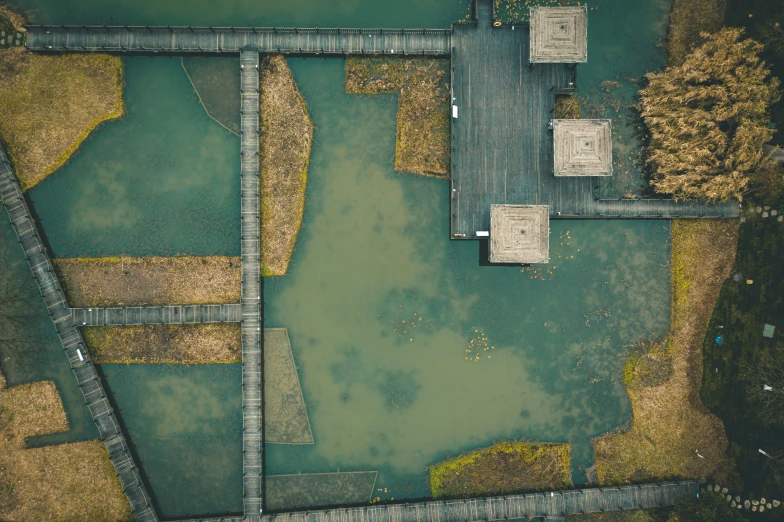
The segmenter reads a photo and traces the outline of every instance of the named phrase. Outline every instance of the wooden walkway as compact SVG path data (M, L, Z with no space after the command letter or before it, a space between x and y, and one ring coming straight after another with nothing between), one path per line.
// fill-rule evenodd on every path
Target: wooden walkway
M113 26L33 25L27 27L27 48L38 51L86 51L146 53L155 52L190 53L212 53L239 52L243 49L254 48L263 53L326 54L447 55L451 47L451 31L447 29L379 29L239 27Z
M116 471L123 490L128 498L136 520L140 522L155 522L157 518L148 493L139 473L101 381L90 358L80 334L75 326L62 289L43 246L17 180L4 151L0 145L0 195L33 274L77 381Z
M219 304L217 305L173 305L161 306L70 308L71 315L76 326L104 326L127 325L160 324L217 323L236 323L242 321L241 304Z
M698 498L699 486L694 480L670 483L650 484L604 488L591 488L530 494L443 501L429 501L349 508L329 509L265 515L261 522L470 522L523 519L538 517L547 520L558 520L566 515L671 506L682 500L694 500ZM200 522L241 522L241 518L230 517L200 519Z
M243 507L246 520L259 521L263 509L263 435L262 402L261 301L262 294L260 248L260 182L259 159L260 122L259 87L259 51L255 48L250 48L240 53L241 78L241 255L242 279L241 283L242 375L243 443Z

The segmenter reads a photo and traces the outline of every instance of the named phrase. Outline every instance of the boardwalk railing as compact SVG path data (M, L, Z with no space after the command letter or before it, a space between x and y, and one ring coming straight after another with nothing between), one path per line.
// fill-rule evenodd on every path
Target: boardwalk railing
M104 326L127 325L162 324L211 323L236 323L241 321L241 304L218 304L216 305L174 305L160 306L69 308L75 325L80 326Z
M243 442L243 504L246 520L259 521L263 508L263 454L262 389L261 312L260 205L259 139L260 133L259 52L255 47L242 51L240 55L241 77L240 87L241 91L241 242L242 376Z
M398 522L405 521L428 522L470 522L524 519L535 517L550 517L555 519L573 514L639 509L671 506L682 500L694 500L698 499L699 485L692 481L670 483L650 484L603 488L590 488L574 490L444 501L430 501L351 508L332 509L265 515L261 522ZM240 522L240 518L219 518L203 519L199 522Z
M448 55L451 48L451 30L444 29L287 28L265 27L115 26L60 25L27 25L27 48L38 51L129 52L215 53L236 52L248 48L254 48L263 53L323 54L347 55L352 54L425 55Z
M17 180L4 151L0 145L0 195L41 294L70 363L73 372L114 466L124 492L128 498L136 520L142 522L155 522L157 518L149 497L107 396L79 332L75 326L58 279L53 272L51 263L41 241Z

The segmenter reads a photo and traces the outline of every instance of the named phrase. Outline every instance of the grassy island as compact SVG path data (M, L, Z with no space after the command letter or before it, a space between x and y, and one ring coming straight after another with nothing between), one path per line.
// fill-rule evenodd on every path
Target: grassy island
M130 326L87 327L82 329L86 345L95 362L100 364L123 363L173 363L186 364L233 363L241 361L241 335L239 323L221 324L140 325Z
M0 372L0 519L9 522L39 520L66 521L119 521L132 520L130 505L124 495L105 447L100 441L81 442L27 449L25 443L26 437L68 431L68 423L59 394L53 382L43 381L7 388L4 376Z
M262 61L260 82L262 211L262 276L285 276L296 243L304 211L307 174L314 129L304 101L284 57L280 55L266 56Z
M700 400L700 388L702 372L702 346L711 314L723 282L728 277L734 261L738 236L738 222L721 220L673 221L671 274L672 296L670 332L663 343L643 347L631 356L624 369L624 382L631 400L633 416L632 426L628 431L601 436L594 441L598 482L603 485L643 482L672 478L696 478L710 475L723 460L727 442L723 423L704 408Z
M219 256L201 257L184 256L180 257L147 257L69 258L52 260L55 270L63 286L70 306L75 307L131 306L185 304L213 304L236 303L240 301L240 259L236 257L223 257Z
M119 57L95 53L52 55L33 54L20 46L0 50L0 112L4 116L0 120L0 138L14 164L16 173L24 190L31 188L62 166L96 127L105 121L121 117L124 113L122 61ZM0 15L19 27L24 23L23 17L0 5Z
M448 76L449 60L418 58L413 59L350 57L346 61L346 92L350 94L369 94L392 93L398 94L395 170L410 173L448 179L450 166L450 133Z
M570 444L559 444L520 442L502 442L490 447L471 452L435 465L430 468L431 492L434 498L456 498L495 495L518 492L565 489L570 481Z

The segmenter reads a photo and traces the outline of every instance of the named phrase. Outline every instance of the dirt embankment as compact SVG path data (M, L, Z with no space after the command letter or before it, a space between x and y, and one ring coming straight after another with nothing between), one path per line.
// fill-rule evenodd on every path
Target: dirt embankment
M418 58L414 59L350 57L346 61L346 92L352 94L398 93L398 101L395 170L410 173L447 179L450 171L450 134L448 74L449 60Z
M186 304L222 304L239 302L241 279L240 258L236 257L153 257L73 258L53 260L55 270L63 285L70 307L132 306Z
M124 495L104 445L98 440L26 449L25 439L32 436L67 431L68 423L59 394L53 382L44 381L6 388L5 378L0 372L0 520L25 522L35 520L78 521L132 520L130 505Z

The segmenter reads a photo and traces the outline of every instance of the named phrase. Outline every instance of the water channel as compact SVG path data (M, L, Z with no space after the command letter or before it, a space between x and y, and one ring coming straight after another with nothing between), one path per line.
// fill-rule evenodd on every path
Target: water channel
M593 221L552 223L550 266L537 270L480 266L480 244L448 240L448 183L393 172L396 96L346 96L342 59L289 59L316 128L303 227L287 277L265 280L265 326L288 328L316 444L267 446L267 475L345 471L379 471L373 496L383 499L428 497L427 466L467 450L510 438L573 443L573 479L580 484L591 461L590 438L626 422L630 405L618 377L627 352L640 340L660 337L667 331L669 314L668 222ZM177 58L125 58L127 117L100 127L67 165L29 193L56 256L161 255L239 255L239 139L206 116ZM240 366L104 365L102 369L164 515L237 512L241 509ZM467 1L404 1L386 4L366 0L267 2L177 2L20 0L38 22L62 23L442 27L466 15ZM666 28L668 2L608 0L590 4L589 63L578 68L579 87L590 110L626 121L635 79L664 63L659 41ZM96 436L56 339L49 335L46 365L25 365L19 356L3 359L10 383L55 378L72 421L72 431L50 442ZM615 122L617 162L628 170L605 194L633 192L640 184L633 129ZM4 224L3 246L12 244L13 232ZM26 268L17 259L10 266L21 274Z

